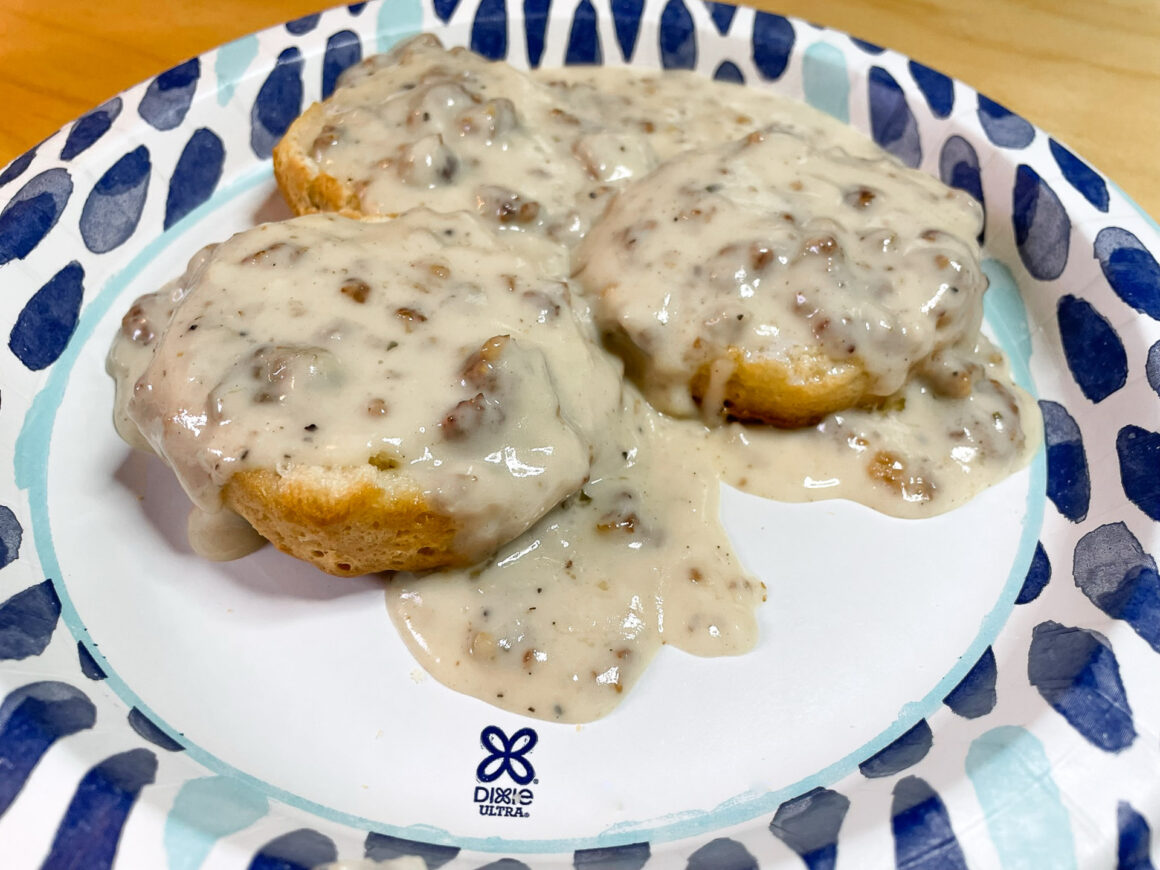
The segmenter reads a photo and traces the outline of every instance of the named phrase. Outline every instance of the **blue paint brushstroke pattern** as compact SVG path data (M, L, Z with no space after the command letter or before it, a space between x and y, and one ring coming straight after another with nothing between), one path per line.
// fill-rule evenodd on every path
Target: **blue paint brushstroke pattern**
M44 681L29 684L9 692L0 706L0 817L5 813L24 786L36 765L58 739L93 727L96 720L96 707L83 692L63 682Z
M133 234L140 220L147 195L152 166L148 149L144 144L121 157L98 181L84 204L79 224L81 236L87 248L94 253L105 253L119 247Z
M1034 139L1035 131L1031 124L1002 105L980 94L978 94L978 117L986 135L993 143L1002 147L1019 149L1027 147Z
M303 35L310 32L316 28L321 17L320 13L312 13L290 21L285 23L285 27L288 32L293 35Z
M222 141L212 130L202 127L194 132L181 153L170 180L163 227L168 229L210 198L221 178L225 159L225 150Z
M77 641L77 649L79 664L82 672L88 679L96 681L107 679L107 675L83 641Z
M1148 382L1155 392L1160 396L1160 341L1156 341L1150 348L1147 356L1145 368Z
M885 49L881 46L875 43L854 37L850 37L851 43L868 54L877 55L884 53Z
M800 857L809 870L833 870L836 861L838 835L850 804L849 798L835 791L818 787L780 805L769 825L770 832Z
M0 174L0 188L19 177L28 167L36 155L38 146L30 149L23 154L14 159Z
M1087 629L1064 626L1053 621L1046 621L1035 627L1028 655L1028 677L1045 701L1083 737L1098 748L1114 753L1129 747L1136 737L1132 713L1120 676L1118 663L1111 647L1101 636Z
M984 200L979 159L974 148L965 138L955 135L947 139L940 153L939 166L940 177L944 184L968 193L983 205Z
M631 61L640 29L640 21L644 6L644 0L612 0L611 7L615 32L621 49L622 55L626 61Z
M691 15L682 0L668 0L660 17L659 46L662 67L666 69L693 69L696 64L697 50L695 26Z
M911 59L908 64L908 68L912 76L926 100L933 114L939 118L948 118L954 106L954 89L953 82L949 77Z
M706 0L706 5L709 11L711 19L718 32L723 35L727 33L737 11L737 7L728 3L714 2L714 0Z
M337 860L337 851L332 840L320 833L310 829L302 828L282 835L266 843L255 855L248 866L250 870L312 870L318 865Z
M362 57L362 46L357 34L350 30L342 30L332 35L327 39L322 68L322 97L327 98L334 92L339 78L345 70L361 61Z
M573 855L573 867L577 870L641 870L649 860L651 854L649 843L641 842L608 847L576 850Z
M574 11L565 59L565 65L599 64L603 61L597 26L596 12L590 0L581 0Z
M685 870L758 870L758 864L755 858L740 842L727 838L717 838L699 848L689 856Z
M550 6L550 0L524 0L523 7L525 32L529 65L533 68L538 67L542 59L545 46L545 40L548 17ZM617 23L618 29L621 24Z
M112 866L124 824L143 787L154 782L157 766L156 756L148 749L135 749L109 758L89 770L81 780L57 830L48 856L41 866L41 870L109 870Z
M1120 469L1121 484L1127 498L1151 519L1160 521L1160 434L1134 425L1121 427L1116 439L1116 448Z
M0 661L20 660L40 655L47 647L57 626L61 609L60 601L49 579L29 587L13 595L0 605Z
M893 775L916 764L926 756L933 743L933 734L926 720L922 719L910 729L874 755L862 762L859 766L860 773L869 778L880 778Z
M1145 551L1136 537L1122 521L1100 526L1084 535L1074 548L1073 577L1076 586L1098 608L1109 616L1126 621L1155 651L1160 652L1160 578L1155 560Z
M730 61L723 61L716 69L713 76L715 80L739 84L744 84L744 76L742 72L735 64Z
M422 858L429 870L436 870L454 859L459 853L459 847L433 844L371 832L367 835L364 845L365 858L381 862L399 857L416 856Z
M18 558L23 536L23 529L17 517L9 507L0 505L0 568L6 567Z
M1046 552L1041 542L1037 542L1026 577L1015 602L1019 606L1036 600L1051 578L1051 565Z
M1049 148L1065 179L1099 211L1107 213L1109 205L1109 195L1107 185L1100 175L1066 148L1053 139L1049 139Z
M261 160L270 157L274 146L301 112L304 92L302 78L304 61L301 52L296 48L290 47L279 54L275 65L261 86L251 110L251 131L250 142L252 150Z
M953 830L948 813L940 797L928 783L918 777L908 776L900 780L894 787L891 811L891 827L894 839L895 863L898 870L967 870L965 858Z
M997 702L997 664L992 648L988 647L977 662L954 689L944 698L944 704L959 716L970 719L978 718L992 712Z
M184 751L184 746L171 737L143 714L138 708L134 707L130 711L127 718L129 725L141 737L159 747L171 752Z
M972 145L964 138L954 134L945 141L939 157L939 175L944 184L968 193L983 206L983 227L978 234L978 241L982 244L986 231L986 212L981 169L977 153Z
M1053 280L1061 275L1066 265L1069 251L1071 223L1066 210L1055 193L1030 166L1021 163L1017 169L1012 195L1012 218L1017 249L1024 265L1032 276L1041 280Z
M0 213L0 266L14 259L23 259L32 251L56 224L73 190L73 182L67 170L60 168L47 170L33 177L16 193Z
M1117 807L1117 830L1118 834L1116 870L1156 870L1150 858L1151 848L1151 830L1145 818L1126 801L1120 801Z
M165 131L179 126L185 118L191 105L200 75L200 60L195 57L163 73L151 82L138 107L138 114L155 129Z
M472 26L470 46L472 50L492 60L500 60L507 56L507 29L508 25L505 0L480 0Z
M913 169L920 164L922 156L921 143L916 119L910 109L903 91L891 74L881 67L871 67L868 82L871 133L876 143Z
M757 10L754 14L754 19L752 39L753 43L752 59L762 77L771 80L780 78L787 68L795 40L795 32L792 25L785 17Z
M1060 298L1057 307L1057 319L1065 358L1073 377L1086 398L1096 404L1116 392L1126 384L1128 372L1127 355L1122 342L1110 322L1085 299L1067 294Z
M1128 305L1154 319L1160 320L1160 265L1152 254L1133 233L1118 227L1107 227L1100 231L1094 243L1094 253L1108 282L1116 294Z
M62 160L68 161L85 151L109 130L113 122L120 114L123 104L119 95L87 113L77 120L72 127L60 154Z
M1073 522L1079 522L1086 518L1089 506L1091 489L1089 471L1081 433L1073 418L1061 404L1042 399L1039 403L1043 417L1047 458L1047 495L1062 515Z
M449 21L457 6L460 0L433 0L433 7L438 17L445 23Z

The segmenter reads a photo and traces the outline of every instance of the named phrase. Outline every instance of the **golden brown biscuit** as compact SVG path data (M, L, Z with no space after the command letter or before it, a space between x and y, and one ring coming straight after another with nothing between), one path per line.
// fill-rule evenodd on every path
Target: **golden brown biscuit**
M697 402L721 408L728 416L743 421L764 423L786 428L794 428L814 424L830 413L864 403L867 399L867 373L857 360L835 363L823 355L804 351L782 360L747 354L742 349L730 346L719 360L702 364L689 382L690 393ZM724 384L714 384L715 369Z
M352 218L363 218L359 199L352 186L321 171L316 162L310 155L311 144L318 138L325 123L322 104L315 102L292 125L273 151L273 169L278 186L287 204L296 215L324 212L336 212Z
M629 372L656 407L674 415L758 421L784 427L808 426L841 409L876 404L900 390L923 364L946 347L977 342L986 280L975 238L982 217L974 200L883 155L863 156L819 143L817 131L777 125L720 147L683 154L621 190L579 247L574 262L577 282L593 300L597 323L628 362Z
M336 575L464 565L484 558L530 526L588 480L595 437L619 405L619 371L593 344L589 325L570 305L569 288L504 246L469 214L439 215L419 208L393 221L357 221L323 213L253 228L197 256L176 285L142 298L131 309L110 355L109 370L117 379L119 430L166 461L201 510L195 528L213 533L215 511L233 510L281 549Z
M372 572L401 570L414 571L470 563L473 556L457 551L455 540L459 524L451 516L430 504L416 484L399 473L366 468L299 468L283 475L267 468L236 473L223 488L223 501L280 550L338 576L355 576Z
M582 118L568 111L569 87L541 82L503 62L493 62L460 47L445 50L433 36L419 36L347 70L335 91L324 102L312 105L289 129L274 151L274 171L285 200L297 214L331 210L353 217L397 215L420 205L440 212L473 211L499 229L535 229L560 240L574 237L607 200L600 165L618 177L627 172L644 172L653 165L653 153L645 140L607 132L598 118Z

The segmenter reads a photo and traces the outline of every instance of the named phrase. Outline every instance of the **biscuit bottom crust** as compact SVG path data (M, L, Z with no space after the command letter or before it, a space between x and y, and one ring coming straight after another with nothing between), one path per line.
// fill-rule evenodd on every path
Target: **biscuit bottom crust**
M739 420L759 422L785 428L794 428L816 424L828 414L861 404L868 400L869 379L863 367L856 361L837 363L822 354L803 351L785 360L747 355L742 348L731 346L725 352L733 370L721 389L720 399L728 415ZM713 361L701 365L690 380L690 393L699 402L703 402L710 391Z
M294 214L301 215L322 212L336 212L352 218L363 218L360 200L351 187L330 175L322 172L308 153L309 144L317 134L323 123L323 109L321 104L315 102L292 124L288 132L273 150L273 165L275 177L282 195Z
M458 524L450 517L432 508L419 488L396 475L375 470L303 468L281 474L267 468L236 473L223 488L224 504L246 519L255 530L280 550L335 576L351 577L382 571L417 571L467 564L472 560L454 548Z

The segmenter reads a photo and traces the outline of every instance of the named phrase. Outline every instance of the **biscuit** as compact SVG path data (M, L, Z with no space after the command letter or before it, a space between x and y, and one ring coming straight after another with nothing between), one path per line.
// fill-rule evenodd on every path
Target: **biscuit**
M981 225L981 211L971 198L885 156L873 158L818 144L815 132L779 124L717 148L684 154L622 189L575 253L575 278L593 302L597 322L645 394L662 410L680 416L727 417L788 427L808 426L841 409L878 403L903 387L921 364L946 347L976 341L986 285L975 237Z
M334 215L311 215L248 230L198 256L176 286L137 300L111 350L109 368L117 380L119 424L169 464L202 511L234 510L277 547L334 575L426 569L476 562L518 535L587 481L596 435L619 408L620 378L617 366L594 346L590 325L573 310L568 288L507 248L468 214L440 215L419 208L393 221L357 221Z
M742 421L763 423L785 428L794 428L814 424L831 413L863 403L866 399L868 377L863 367L854 359L838 364L821 354L804 351L785 359L769 359L746 354L741 348L729 346L724 356L700 366L689 381L688 390L693 399L702 407L721 408L726 415ZM714 384L715 367L724 384Z
M337 576L355 576L380 571L402 570L415 571L471 563L473 557L456 549L457 521L444 510L430 504L417 484L403 474L364 466L356 468L298 468L283 474L267 468L238 472L227 481L222 493L224 505L246 519L258 533L282 551Z
M286 201L297 215L329 210L353 217L392 216L420 206L443 212L474 211L499 228L538 228L548 233L571 233L580 192L595 185L587 164L572 152L573 141L598 123L577 118L560 108L557 90L502 62L491 62L462 48L444 49L435 37L423 34L346 71L333 95L311 106L292 124L273 152L275 178Z
M290 209L298 216L320 212L335 212L353 218L364 217L360 201L351 184L322 172L308 150L324 125L322 104L314 103L294 122L273 150L273 168L278 187Z

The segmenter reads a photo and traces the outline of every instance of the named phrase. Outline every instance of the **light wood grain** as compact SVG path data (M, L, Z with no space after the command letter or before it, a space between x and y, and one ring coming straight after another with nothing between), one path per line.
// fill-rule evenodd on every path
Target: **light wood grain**
M845 0L757 0L760 7L832 26L897 50L968 83L1041 126L1111 176L1153 215L1160 215L1160 169L1156 144L1160 139L1160 9L1148 0ZM104 0L98 3L75 0L6 0L0 7L0 162L6 163L106 98L187 58L245 34L317 10L320 0Z

